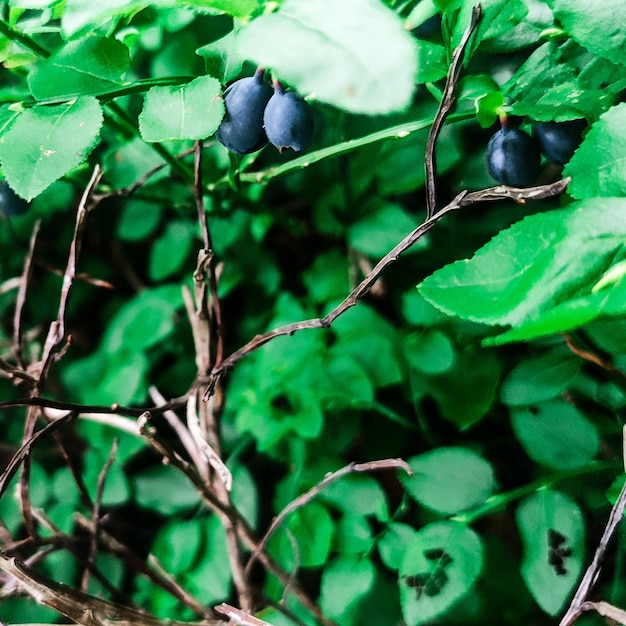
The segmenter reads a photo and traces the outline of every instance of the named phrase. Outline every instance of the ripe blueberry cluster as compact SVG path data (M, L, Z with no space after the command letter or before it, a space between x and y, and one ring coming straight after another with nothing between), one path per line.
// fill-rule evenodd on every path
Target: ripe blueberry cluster
M269 142L281 151L288 148L298 151L305 150L310 144L313 131L313 115L309 104L297 93L285 90L279 82L274 82L274 89L264 81L264 70L258 69L253 76L240 79L229 86L224 93L225 115L216 134L219 141L232 152L238 154L245 154L257 151Z
M29 205L26 201L17 195L3 178L0 182L0 213L2 213L8 217L16 217L24 214L27 210Z
M487 146L486 161L489 174L499 183L516 187L527 187L535 183L540 173L542 152L550 161L562 166L568 162L581 142L583 132L586 127L586 121L582 119L563 122L542 122L533 124L532 135L510 124L504 117L501 121L501 129L492 136Z

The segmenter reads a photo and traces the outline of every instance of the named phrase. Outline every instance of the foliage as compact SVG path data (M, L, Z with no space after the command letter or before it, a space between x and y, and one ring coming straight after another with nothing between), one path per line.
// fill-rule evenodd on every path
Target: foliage
M572 177L564 195L516 204L500 190L495 202L472 203L447 213L381 275L371 268L424 219L426 183L423 164L453 54L469 24L473 6L468 0L282 0L188 0L184 2L12 0L1 4L0 171L3 181L30 205L23 215L0 210L0 419L3 468L32 433L66 409L80 417L31 447L24 471L0 488L0 552L35 563L38 571L105 599L135 604L162 619L197 620L221 602L247 607L275 626L299 624L492 623L550 624L566 608L596 543L619 478L626 396L626 102L626 9L621 1L487 0L465 50L452 113L436 141L438 210L464 191L492 187L483 155L503 113L517 117L526 132L534 121L587 120L582 143L564 169L542 161L541 183ZM312 146L301 155L267 146L249 155L232 155L214 137L224 115L223 91L236 79L253 75L257 67L304 97L315 113ZM197 399L204 433L228 468L192 454L179 432L194 436L193 423L176 425L169 408L184 422ZM375 278L355 304L327 323L310 323L249 347L261 333L328 314L367 276ZM53 621L50 610L10 595L0 603L0 619L9 623ZM616 605L625 605L623 571L608 565L597 594ZM405 458L411 475L398 462L335 474L346 464ZM212 368L244 345L229 371L211 379ZM60 315L63 335L50 352L48 328ZM232 473L233 489L228 495L215 472ZM433 19L442 25L429 34L416 28ZM75 273L65 269L69 251L77 257ZM258 545L277 515L279 525ZM138 418L150 408L148 427ZM29 523L26 501L36 513Z

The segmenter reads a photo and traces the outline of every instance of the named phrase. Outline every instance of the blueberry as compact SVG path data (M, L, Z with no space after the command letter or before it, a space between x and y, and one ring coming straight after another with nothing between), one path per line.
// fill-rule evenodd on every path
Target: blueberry
M24 214L28 208L28 203L14 192L5 180L0 180L0 213L4 213L8 217L16 217Z
M538 145L531 136L522 130L504 125L501 129L492 136L487 146L486 159L488 172L498 183L516 187L524 187L531 186L538 177L540 170L540 153Z
M557 164L564 165L569 161L582 140L582 134L587 125L586 120L581 119L562 122L541 122L533 125L533 134L539 142L540 148L547 158Z
M263 80L264 70L257 70L254 76L243 78L231 84L224 93L225 115L217 131L216 136L219 141L231 151L237 154L245 154L257 151L267 143L267 137L263 128L263 112L273 93L271 86Z
M305 150L310 144L313 132L313 115L309 104L299 95L292 91L285 91L280 84L276 83L274 89L274 93L266 106L263 119L266 133L269 141L281 151L287 148L291 148L295 151Z

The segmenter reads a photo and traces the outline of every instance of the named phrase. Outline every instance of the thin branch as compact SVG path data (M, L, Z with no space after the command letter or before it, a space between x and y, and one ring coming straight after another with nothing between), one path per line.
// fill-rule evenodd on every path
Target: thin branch
M626 382L626 373L620 369L614 366L605 359L598 355L577 345L571 335L567 334L563 334L562 336L568 348L575 354L581 358L599 367L609 373L619 378L623 383Z
M0 476L0 497L2 496L11 480L15 475L20 466L28 456L35 445L42 439L75 417L74 413L69 413L64 416L50 423L34 434L24 443L14 455Z
M609 544L618 527L619 524L623 517L626 506L626 482L621 490L616 502L612 509L604 531L595 552L591 563L587 569L570 604L570 605L560 623L559 626L569 626L574 623L584 610L585 604L599 576L601 568L601 564Z
M26 295L31 276L35 247L41 224L39 219L35 224L30 240L28 253L25 260L21 279L16 301L13 322L13 354L18 364L22 370L26 370L26 365L23 359L22 346L22 316L23 310L26 300Z
M342 477L351 473L362 472L368 472L391 469L401 469L412 475L412 471L406 462L400 459L385 459L376 461L367 462L358 464L352 463L332 473L326 475L320 482L291 502L274 518L266 532L251 555L246 566L245 575L249 576L252 565L262 551L277 528L291 513L305 505L317 496L326 486Z
M425 158L427 218L433 217L436 210L436 156L435 152L436 142L445 121L455 103L454 91L458 82L466 47L481 17L481 6L478 4L473 7L470 24L465 31L459 44L453 53L444 90L443 96L428 135Z
M110 453L97 479L96 493L94 503L92 509L93 529L91 535L91 539L81 582L81 590L86 591L88 586L90 569L95 565L95 560L98 549L100 530L100 517L102 500L107 477L110 469L114 462L117 454L118 444L118 440L115 438Z
M310 329L329 328L335 319L357 304L369 291L382 272L397 259L446 215L463 207L483 202L510 199L522 204L527 200L535 200L558 195L565 190L571 179L567 178L551 184L528 188L516 188L504 186L498 186L474 192L463 191L449 204L435 213L409 234L378 262L372 270L344 300L324 317L311 319L289 324L256 336L246 344L234 352L213 369L208 377L198 381L208 384L204 395L205 400L213 394L216 384L227 370L231 368L240 360L278 336L292 335L301 330Z

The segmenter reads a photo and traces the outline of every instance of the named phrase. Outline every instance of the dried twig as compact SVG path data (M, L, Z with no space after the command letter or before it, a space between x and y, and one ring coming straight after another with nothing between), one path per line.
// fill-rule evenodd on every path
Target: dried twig
M465 31L459 44L453 53L444 90L443 96L428 135L425 158L427 218L431 218L435 214L436 208L436 157L435 150L436 142L446 118L455 104L454 91L458 82L465 50L481 16L481 6L478 4L473 7L470 24Z
M559 626L569 626L574 623L583 611L587 610L586 607L587 600L599 576L601 568L601 564L609 544L619 524L623 517L626 506L626 483L625 483L612 509L606 526L595 552L591 563L587 569L570 604L570 605L560 623Z
M572 336L568 334L563 334L562 336L568 348L575 354L581 358L599 367L614 376L620 379L622 383L626 382L626 373L613 365L599 355L589 350L584 349L577 345Z
M376 264L372 270L344 300L324 317L311 319L286 325L257 336L215 366L208 377L199 381L207 384L204 399L212 395L216 385L225 372L240 360L276 337L290 335L302 330L309 329L330 328L335 319L357 304L369 291L385 268L394 262L446 215L463 207L483 202L511 199L519 203L554 196L563 192L571 179L567 178L551 184L528 188L518 188L499 186L473 192L463 191L450 203L428 218L400 242Z
M388 469L401 469L412 475L412 471L406 462L400 459L385 459L381 460L356 464L352 463L332 473L328 474L317 484L284 507L282 511L274 518L265 534L254 550L249 559L245 571L247 577L249 575L252 565L266 545L270 538L278 527L289 515L309 502L319 494L327 485L348 474L358 472L369 472Z
M233 625L246 626L272 626L268 623L255 617L244 611L240 610L225 603L223 603L214 607L216 611L228 617L230 621Z

